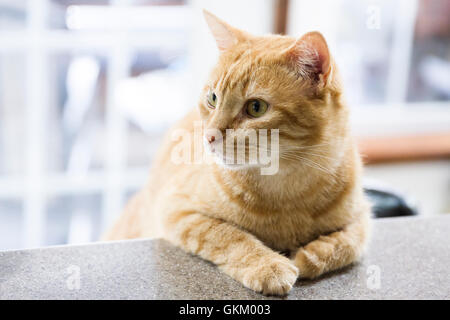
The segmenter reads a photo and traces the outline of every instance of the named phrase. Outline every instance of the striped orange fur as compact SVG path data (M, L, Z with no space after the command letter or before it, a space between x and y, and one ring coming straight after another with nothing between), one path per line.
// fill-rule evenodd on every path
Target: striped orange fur
M190 252L214 263L223 271L249 288L265 294L285 295L298 278L315 278L326 272L349 265L361 256L368 238L370 206L363 194L361 183L361 161L349 131L348 110L344 102L337 68L321 35L316 32L309 33L299 39L283 36L271 35L259 37L237 30L209 13L205 12L206 19L222 53L201 95L199 105L170 131L182 128L193 134L193 122L201 120L206 128L215 128L223 132L227 129L279 129L280 159L278 172L274 175L261 175L257 167L229 168L219 164L174 164L170 156L177 142L171 140L169 133L153 165L148 183L129 203L121 217L105 236L106 240L124 239L142 237L162 237ZM245 116L242 111L247 100L260 97L271 105L265 115L255 119ZM205 97L212 89L217 96L218 103L215 109L210 108ZM288 257L279 252L290 252Z

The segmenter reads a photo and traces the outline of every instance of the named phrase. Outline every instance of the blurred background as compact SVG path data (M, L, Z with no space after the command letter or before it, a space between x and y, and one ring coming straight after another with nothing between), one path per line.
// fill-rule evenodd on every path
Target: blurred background
M450 0L244 0L0 0L0 250L95 241L120 212L128 198L145 183L149 166L164 131L196 104L203 82L219 54L203 20L201 9L206 8L235 26L257 34L276 33L299 36L308 31L319 30L326 36L344 79L347 100L352 110L352 125L367 166L365 174L367 190L385 206L396 201L408 209L398 215L414 213L426 217L450 212Z

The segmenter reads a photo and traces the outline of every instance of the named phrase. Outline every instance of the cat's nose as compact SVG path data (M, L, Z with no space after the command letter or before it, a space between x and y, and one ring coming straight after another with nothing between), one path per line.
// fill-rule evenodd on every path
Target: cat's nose
M211 134L206 134L205 137L206 139L209 143L213 143L216 139L215 135Z

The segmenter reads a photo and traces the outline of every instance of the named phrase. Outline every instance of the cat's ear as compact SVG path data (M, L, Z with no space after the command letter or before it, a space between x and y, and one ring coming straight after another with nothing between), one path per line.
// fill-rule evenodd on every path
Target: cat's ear
M306 34L296 41L296 43L288 50L287 55L289 60L294 63L295 66L301 75L306 78L317 81L321 81L326 85L331 72L331 59L329 49L325 39L320 32L314 31Z
M240 41L241 41L247 36L244 32L235 28L231 26L208 11L203 8L203 13L206 21L216 41L218 47L220 51L225 51L229 49Z

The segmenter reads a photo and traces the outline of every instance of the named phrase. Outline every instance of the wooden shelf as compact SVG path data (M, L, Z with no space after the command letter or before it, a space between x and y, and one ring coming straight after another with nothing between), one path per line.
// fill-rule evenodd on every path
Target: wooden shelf
M399 161L408 161L429 159L450 158L450 131L446 133L406 136L359 138L358 143L360 152L363 157L365 163L375 163Z

